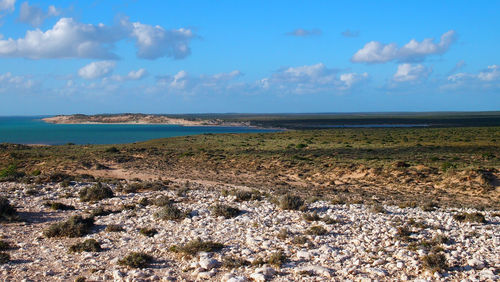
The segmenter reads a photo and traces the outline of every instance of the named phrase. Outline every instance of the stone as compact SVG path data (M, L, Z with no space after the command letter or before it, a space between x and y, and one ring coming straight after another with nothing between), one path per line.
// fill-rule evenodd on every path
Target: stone
M215 260L217 259L209 258L201 258L199 262L200 267L207 270L211 270L211 269L216 267L219 265L219 261Z

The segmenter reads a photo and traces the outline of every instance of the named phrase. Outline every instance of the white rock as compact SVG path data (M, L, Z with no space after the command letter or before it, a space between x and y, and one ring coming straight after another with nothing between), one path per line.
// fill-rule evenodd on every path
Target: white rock
M485 266L484 262L477 259L471 259L467 261L468 265L476 269L483 269Z
M266 281L266 276L264 274L260 273L254 273L250 275L250 279L251 277L254 281L258 282L262 282Z
M113 273L113 278L115 281L119 281L123 279L122 278L126 275L119 270L114 270Z
M248 281L246 277L242 276L234 276L227 280L227 282L244 282Z
M271 277L275 274L275 270L273 268L265 266L262 267L255 270L255 273L261 273L266 276Z
M207 270L210 270L218 265L219 263L216 259L210 258L201 258L199 262L200 267Z
M325 277L331 277L331 270L325 267L314 265L310 265L312 266L306 266L298 269L298 273L299 272L303 271L312 272L317 275Z
M207 271L203 272L199 272L197 275L197 278L200 279L209 279L214 276L215 276L215 272Z
M305 251L298 251L296 254L297 258L300 259L304 259L309 260L311 258L311 254L309 252Z

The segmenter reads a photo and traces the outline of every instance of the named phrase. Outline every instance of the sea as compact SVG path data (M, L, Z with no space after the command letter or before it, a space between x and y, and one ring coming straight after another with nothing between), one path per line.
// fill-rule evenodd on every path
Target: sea
M0 117L0 143L32 144L49 145L61 145L70 143L77 144L120 144L137 142L160 138L194 135L212 133L212 134L223 133L249 133L274 132L277 130L267 129L262 129L247 127L201 126L162 125L144 124L53 124L44 122L42 119L48 116L24 117L15 116L17 117Z

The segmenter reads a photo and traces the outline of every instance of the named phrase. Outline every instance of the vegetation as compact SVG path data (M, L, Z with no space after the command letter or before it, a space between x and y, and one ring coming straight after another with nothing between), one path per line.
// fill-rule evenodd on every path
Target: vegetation
M111 224L109 226L108 224L105 230L108 232L120 232L124 231L124 229L121 225Z
M168 220L179 221L187 217L189 214L188 212L184 212L179 209L172 204L166 204L160 211L155 214L156 217L164 220Z
M441 253L431 253L421 258L421 260L425 268L426 268L434 272L439 271L443 271L447 269L448 268L448 264L445 255Z
M329 232L326 229L321 226L312 226L305 232L310 235L314 235L319 236L327 234Z
M222 216L227 219L232 218L237 216L242 212L237 208L235 208L230 206L219 204L217 204L211 208L213 215L217 217Z
M274 265L280 267L287 259L287 257L283 251L278 251L273 253L272 253L268 261L269 264Z
M301 197L293 195L288 194L281 196L278 201L278 204L281 209L286 210L298 210L303 206L304 202Z
M228 257L227 256L222 259L222 265L224 268L231 269L250 265L250 263L249 261L242 258Z
M348 202L370 201L375 196L384 200L387 205L406 203L411 196L416 205L420 206L431 201L441 206L480 207L500 208L497 189L500 164L500 127L452 127L448 128L340 128L333 129L246 134L209 134L161 139L131 144L113 145L119 152L115 153L105 152L109 145L70 145L35 147L7 144L0 144L0 168L11 176L15 164L15 171L25 175L18 180L30 183L37 183L71 181L84 178L73 172L84 169L92 173L96 170L96 163L110 165L126 171L147 171L158 177L184 177L188 175L194 179L208 178L217 181L254 187L269 187L270 192L290 193L305 199L321 191L324 198L336 197ZM268 125L268 119L287 127L289 120L298 126L301 122L306 129L308 124L322 122L324 116L254 117L256 121ZM170 184L159 182L137 182L140 186L133 189L166 189ZM351 117L353 123L376 122L392 123L379 118ZM478 114L470 119L470 124L479 123L488 117ZM236 193L237 201L248 199L248 193ZM336 123L346 124L345 118L329 116ZM394 122L412 121L409 117L396 116ZM428 183L441 183L440 187L430 188ZM41 175L31 175L35 170L41 170ZM374 189L362 189L360 185L368 185ZM303 148L297 148L296 144L308 144ZM370 177L359 178L355 175L366 175ZM456 116L453 122L465 117ZM339 184L339 177L346 179ZM428 118L420 117L420 123Z
M8 199L4 197L0 197L0 222L8 222L17 220L18 218L16 209L11 205Z
M69 251L72 252L100 252L102 249L99 242L98 242L94 239L88 239L84 241L70 246Z
M11 249L12 247L10 243L6 241L0 240L0 251L5 251Z
M457 221L463 222L480 223L486 223L486 220L483 214L478 212L474 212L476 213L465 213L457 214L453 215L453 218Z
M9 254L4 252L0 252L0 264L4 264L9 262L10 260L10 256Z
M43 204L45 205L44 206L49 208L53 210L75 210L75 207L71 205L66 205L62 203L58 202L47 202Z
M153 261L153 257L145 253L139 252L132 252L127 255L127 256L120 260L118 262L119 265L126 266L133 268L145 268Z
M199 252L215 252L220 250L225 247L224 246L223 244L211 241L202 241L200 238L193 240L180 247L175 245L171 247L170 248L171 251L178 253L182 253L186 255L191 255L191 256L195 255Z
M103 199L110 198L114 196L114 194L110 188L106 185L104 185L100 182L98 182L98 183L90 187L86 187L82 189L79 193L80 200L84 202L93 201L99 201Z
M139 233L143 235L148 237L152 237L158 233L158 231L154 228L141 228L139 231Z
M71 216L68 220L50 225L47 229L43 232L46 237L81 237L89 233L94 224L94 218L84 218L80 216Z

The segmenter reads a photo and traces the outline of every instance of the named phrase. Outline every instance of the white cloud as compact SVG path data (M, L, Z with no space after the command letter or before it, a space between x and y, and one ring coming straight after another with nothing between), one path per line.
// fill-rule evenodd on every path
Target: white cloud
M160 26L154 26L143 24L138 22L130 23L126 21L122 21L122 24L128 27L131 31L130 35L135 41L138 57L146 59L156 59L162 57L172 57L176 59L182 59L191 54L189 46L190 41L194 36L193 32L189 29L180 28L180 29L167 30Z
M15 7L16 0L0 0L0 11L4 11L3 10L10 12L14 11Z
M78 71L78 75L83 78L86 79L91 79L100 78L105 76L112 72L115 66L115 62L113 61L100 61L96 62L93 62L83 67Z
M50 17L57 16L61 13L54 5L49 6L48 11L44 12L39 6L35 5L30 6L28 2L24 2L20 8L19 17L19 21L30 24L31 26L36 27L41 26L45 19Z
M488 66L487 70L485 70L479 73L477 77L481 80L484 81L491 81L498 80L500 77L500 66L498 65L490 65L492 66Z
M0 93L5 93L11 91L16 91L16 93L27 90L33 89L37 83L33 80L24 76L17 76L13 75L9 72L2 74L0 74Z
M360 82L365 80L369 77L367 73L360 74L354 73L339 74L339 71L335 69L329 69L322 63L317 63L319 64L294 67L289 67L276 72L268 78L261 79L258 83L262 89L275 91L279 93L303 94L325 92L337 92L340 90L348 90Z
M148 74L147 70L143 68L139 69L130 71L127 75L114 75L110 77L111 80L120 82L127 81L135 80L139 80L147 76Z
M151 88L150 91L159 91L165 90L176 93L188 94L203 93L223 92L234 87L239 84L234 81L234 80L243 75L240 71L236 70L226 73L220 73L212 75L202 75L194 76L183 70L182 70L172 76L169 75L157 77L157 84L156 88Z
M447 83L441 86L442 89L449 90L467 90L490 89L500 89L500 65L490 65L485 69L477 73L461 73L453 74L447 77Z
M341 31L341 35L345 37L350 38L358 37L359 35L359 31L352 31L348 29L346 30L342 32Z
M313 36L321 35L321 30L317 29L306 30L306 29L299 28L285 34L287 35L300 37Z
M424 66L420 64L414 65L409 64L405 63L405 64L399 64L396 72L393 76L393 81L398 82L412 82L420 80L428 77L428 76L432 71L431 69Z
M141 58L154 59L161 57L172 57L178 59L184 58L190 54L189 44L194 35L189 29L167 30L159 26L153 26L142 24L138 22L132 23L125 19L118 24L113 26L86 24L80 23L71 18L62 18L51 28L44 32L39 29L27 31L24 38L0 40L0 56L7 57L21 57L33 59L50 58L83 58L106 59L115 59L119 57L113 51L116 42L126 39L135 39L137 50L137 56Z
M386 44L375 41L368 42L364 47L356 52L351 59L352 62L365 63L383 63L395 60L397 61L404 62L420 61L431 55L444 54L456 40L457 36L455 30L450 30L442 35L439 43L435 43L433 38L427 38L420 42L413 39L409 42L400 48L394 43Z
M342 89L348 89L352 87L354 85L359 82L367 79L368 77L368 73L365 72L361 74L353 73L349 73L341 74L340 77L340 81L341 81L346 85L343 87L340 88Z

